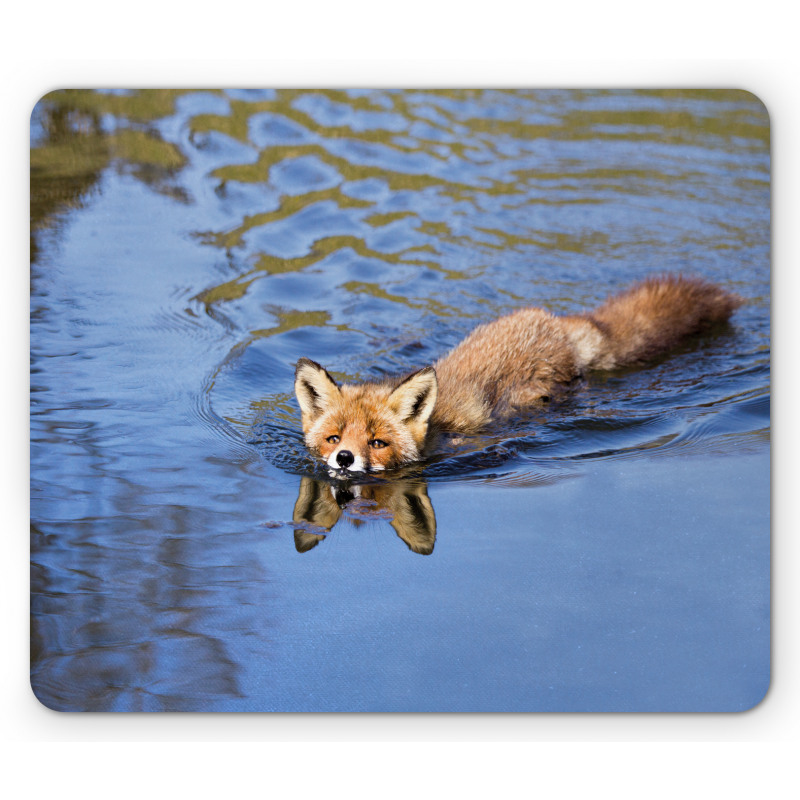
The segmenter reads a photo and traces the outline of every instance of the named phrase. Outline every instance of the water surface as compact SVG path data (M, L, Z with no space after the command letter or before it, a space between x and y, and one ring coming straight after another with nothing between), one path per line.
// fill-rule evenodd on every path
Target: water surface
M43 704L60 710L499 711L736 711L758 704L769 685L769 399L770 395L769 122L759 100L743 92L547 91L157 91L59 91L40 100L31 117L31 345L32 687ZM568 397L466 441L449 443L429 462L365 485L333 483L304 450L292 387L295 360L310 356L343 380L376 378L430 364L478 323L532 303L566 314L591 307L635 280L660 271L685 271L718 282L748 300L729 324L645 368L591 376Z

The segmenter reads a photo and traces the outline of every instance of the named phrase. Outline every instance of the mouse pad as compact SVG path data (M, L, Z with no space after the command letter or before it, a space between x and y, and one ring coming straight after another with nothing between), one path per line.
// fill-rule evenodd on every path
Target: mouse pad
M30 118L31 304L31 686L46 708L65 711L710 712L750 710L764 698L770 681L770 134L768 112L756 96L737 90L103 90L58 90L39 99Z

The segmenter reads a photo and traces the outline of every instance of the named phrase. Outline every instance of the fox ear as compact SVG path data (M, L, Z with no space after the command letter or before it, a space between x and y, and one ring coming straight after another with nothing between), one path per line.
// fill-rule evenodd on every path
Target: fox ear
M306 358L302 358L297 362L295 377L295 391L304 421L314 419L325 411L331 403L340 397L340 389L328 372L316 362Z
M399 415L404 422L412 422L427 423L433 410L438 392L438 386L436 374L432 366L427 366L411 375L396 387L389 397L389 404Z
M395 512L391 524L399 536L412 551L420 554L427 555L433 552L436 534L436 520L433 508L424 483L403 486L391 505L391 510Z

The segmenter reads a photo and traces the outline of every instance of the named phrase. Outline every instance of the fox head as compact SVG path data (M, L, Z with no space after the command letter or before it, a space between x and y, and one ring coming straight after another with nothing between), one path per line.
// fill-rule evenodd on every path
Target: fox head
M429 366L414 373L397 383L370 383L359 385L338 385L326 370L314 361L302 357L296 365L295 391L302 415L302 424L307 446L331 468L341 474L384 471L421 458L430 418L436 402L438 388L435 370Z

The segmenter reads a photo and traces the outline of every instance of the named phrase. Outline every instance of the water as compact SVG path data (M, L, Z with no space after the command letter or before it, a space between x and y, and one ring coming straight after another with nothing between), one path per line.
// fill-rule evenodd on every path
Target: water
M770 680L769 399L770 395L769 124L762 104L743 92L521 91L148 91L48 94L31 118L31 345L32 687L45 705L62 710L453 711L622 710L731 711L749 709L763 698ZM462 442L450 442L430 462L364 485L332 484L304 450L292 387L295 360L310 356L343 380L374 378L431 363L478 323L531 303L564 313L591 307L638 278L660 271L687 271L721 283L748 300L728 325L646 368L592 376L565 399Z

